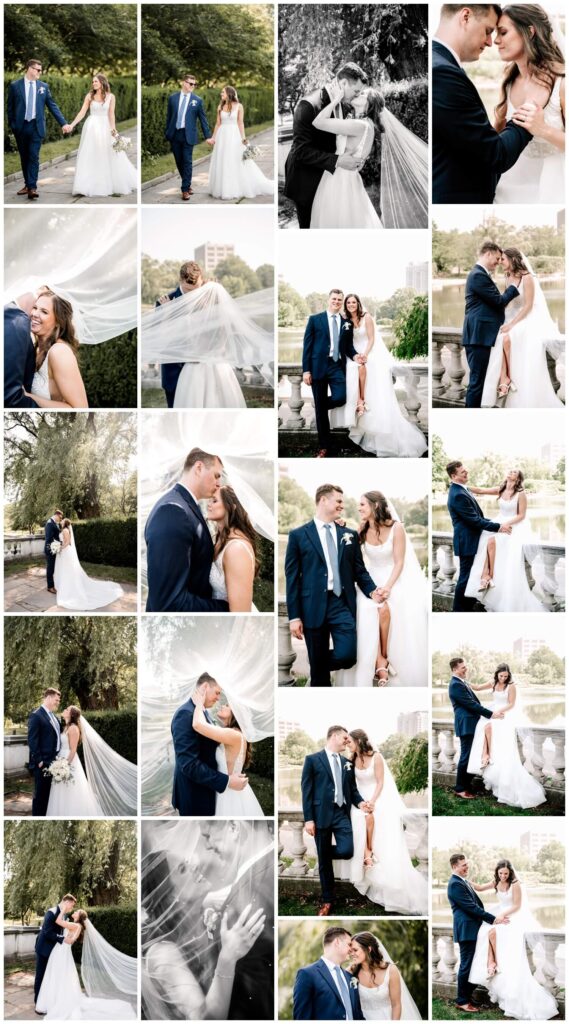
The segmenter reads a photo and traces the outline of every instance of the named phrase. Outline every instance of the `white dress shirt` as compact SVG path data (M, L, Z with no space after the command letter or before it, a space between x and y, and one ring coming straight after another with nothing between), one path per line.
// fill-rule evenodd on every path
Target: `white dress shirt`
M440 45L444 47L449 51L460 67L462 67L461 61L458 55L454 49L447 43L435 36L433 39L433 42L437 42Z
M32 89L32 119L36 119L36 107L37 85L36 81L24 77L25 88L26 112L28 108L29 94L29 90Z
M320 541L324 555L328 572L328 577L327 588L329 591L333 590L333 574L329 556L326 538L327 530L324 528L328 525L331 527L330 532L334 545L337 551L337 540L335 524L334 522L327 524L315 516L313 521L317 529Z
M330 359L333 355L333 318L336 317L338 328L338 338L339 340L342 326L340 313L334 314L327 310L330 344L329 355Z
M334 802L340 806L339 799L340 795L338 790L334 765L335 765L335 758L339 759L337 762L340 769L340 773L342 776L342 765L340 755L332 751L327 746L324 749L327 756L334 781L335 792L334 793ZM343 798L343 793L341 795Z
M59 752L61 745L61 730L56 715L43 703L42 707L50 719L51 724L55 731L57 736L58 745L57 746L57 752Z
M187 99L187 103L183 118L181 128L185 127L185 121L192 96L192 92L188 93L180 92L177 119L178 120L180 112L182 105Z
M341 997L343 1003L343 998L336 970L337 965L323 955L320 958L326 966L330 972L334 981L336 987Z

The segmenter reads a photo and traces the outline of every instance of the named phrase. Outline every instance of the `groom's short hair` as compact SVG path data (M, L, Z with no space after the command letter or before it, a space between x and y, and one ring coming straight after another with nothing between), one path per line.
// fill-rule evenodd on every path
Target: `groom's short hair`
M341 295L345 294L343 293L342 289L337 288L333 288L328 292L328 297L329 297L335 294Z
M77 901L75 896L69 893L66 893L62 898L61 902L69 901L70 902L76 903Z
M344 726L338 725L334 725L328 728L326 739L330 739L333 734L340 732L347 732Z
M455 657L450 660L449 665L452 672L460 665L464 663L464 657Z
M51 687L47 687L43 692L43 697L46 698L52 696L57 696L61 697L61 693L58 689Z
M56 508L53 514L56 515L63 517L63 512L59 509Z
M446 469L448 475L452 478L463 464L461 460L453 460L447 464Z
M207 672L203 672L198 678L196 682L196 686L199 687L205 683L212 684L217 684L217 681Z
M501 247L495 242L491 240L485 240L482 244L479 250L479 256L489 252L498 252L501 254L503 251Z
M475 4L463 3L461 4L443 4L441 10L441 18L446 19L451 18L462 9L467 8L472 11L475 18L479 19L485 15L492 8L498 17L500 17L503 9L497 4L487 4L483 5Z
M367 75L360 66L353 62L346 62L338 71L336 76L338 79L347 78L353 81L361 80L363 84L367 84L368 80L368 76Z
M318 505L321 499L321 498L333 493L338 493L343 494L343 490L340 486L329 484L323 484L318 487L315 494L315 504Z
M218 455L208 453L198 448L194 448L189 453L186 458L184 465L184 472L191 470L199 461L209 467L216 461L222 465L222 461Z
M27 60L26 65L26 70L33 66L38 65L43 68L42 60L34 58L31 58Z
M200 277L203 276L203 270L199 263L195 261L185 261L180 268L179 275L180 279L191 285L196 284Z
M336 939L345 935L351 938L351 933L346 929L340 926L330 926L324 933L322 941L324 947L331 944Z
M462 861L466 860L466 855L462 853L453 853L450 858L450 864L451 868L455 867Z

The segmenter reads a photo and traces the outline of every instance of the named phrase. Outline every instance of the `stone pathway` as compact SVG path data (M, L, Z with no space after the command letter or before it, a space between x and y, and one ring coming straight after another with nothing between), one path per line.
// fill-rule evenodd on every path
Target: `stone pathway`
M4 984L4 1020L39 1020L34 1011L33 992L33 975L30 971L21 970L6 976Z
M4 804L4 815L9 816L27 817L32 815L32 797L27 793L15 789L5 795ZM5 783L5 788L10 784Z
M69 610L57 606L57 596L48 592L46 588L46 578L45 567L35 566L16 574L6 577L4 584L4 605L6 611L21 613L26 612L54 614L70 614ZM121 585L124 591L123 597L102 609L97 611L137 613L137 598L136 585L125 583Z
M253 199L227 200L220 200L213 197L207 192L211 156L206 156L195 161L192 182L194 193L189 203L181 199L180 180L178 173L166 175L142 190L141 196L143 204L166 204L179 203L185 206L210 204L214 205L261 204L272 204L275 200L269 196L259 196ZM274 178L274 132L272 128L250 137L251 142L255 145L263 148L262 156L255 161L267 178Z
M5 181L4 192L4 200L5 204L28 206L36 205L71 204L89 205L117 203L124 204L136 204L138 195L134 192L127 196L107 197L85 197L72 195L71 191L76 164L76 155L66 158L60 157L43 167L40 163L40 172L38 180L39 198L32 203L25 197L15 195L22 186L24 179L20 176L14 181ZM137 126L120 133L131 139L132 145L127 155L132 163L137 167Z

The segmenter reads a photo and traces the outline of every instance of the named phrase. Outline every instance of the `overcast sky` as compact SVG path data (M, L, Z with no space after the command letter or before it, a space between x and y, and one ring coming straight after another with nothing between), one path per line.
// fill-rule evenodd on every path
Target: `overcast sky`
M250 266L255 268L264 263L275 263L273 236L273 208L224 205L220 207L205 206L180 209L166 206L154 209L146 208L142 209L142 253L159 260L180 259L191 259L196 247L206 242L234 243L236 253Z
M446 206L435 206L433 210L433 221L439 229L446 231L456 229L460 231L468 231L477 228L487 217L496 217L508 224L518 228L528 225L535 226L544 225L556 227L558 211L562 208L554 205L516 206L518 205L499 206L464 205L459 208L452 205Z
M394 690L383 690L377 693L371 688L354 690L332 689L326 693L326 699L322 700L322 693L317 689L280 689L278 695L278 716L280 720L298 721L302 729L315 740L322 739L330 725L341 724L348 730L364 728L374 745L380 744L389 736L397 731L397 717L400 712L426 711L428 707L428 695L423 688L405 688Z
M565 648L563 616L544 615L536 616L530 615L508 614L475 616L468 614L451 615L433 615L431 625L432 650L448 651L458 649L463 645L473 646L481 650L509 650L513 645L514 641L522 637L528 639L539 639L559 656L564 656Z
M359 498L365 491L377 489L385 493L387 497L401 497L412 501L420 499L428 493L430 486L429 466L426 460L383 460L377 465L366 460L329 459L325 460L297 460L281 459L278 464L287 467L290 478L297 481L311 496L320 484L327 482L338 483L348 496Z
M451 846L456 847L463 840L495 846L501 844L508 847L519 846L520 836L526 832L555 834L560 842L564 841L565 824L563 818L520 818L510 817L506 819L492 818L491 829L484 830L484 820L479 818L449 818L433 817L431 823L431 839L433 849L447 849Z
M465 459L478 457L489 451L505 456L541 458L541 447L550 442L561 443L565 435L564 410L509 410L506 417L501 410L433 410L431 420L431 432L441 437L448 457Z

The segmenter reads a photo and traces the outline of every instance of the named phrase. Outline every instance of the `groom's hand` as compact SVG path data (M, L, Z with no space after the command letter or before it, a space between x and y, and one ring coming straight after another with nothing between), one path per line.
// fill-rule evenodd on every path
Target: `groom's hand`
M506 523L502 524L498 532L501 533L511 534L512 530L512 526Z
M375 590L370 593L370 598L376 602L377 604L382 603L382 599L379 588Z
M211 146L214 146L215 144L215 140L211 137L205 140L207 145Z
M499 711L501 712L493 712L492 716L493 720L494 718L499 719L503 719L505 714L503 711Z
M166 303L170 301L170 299L168 295L167 294L160 297L159 296L158 303L161 305Z
M309 836L314 837L316 829L314 821L307 821L304 826L304 830Z
M305 372L307 373L303 373L303 383L309 386L312 385L312 374L309 372Z
M499 915L497 916L496 916L494 921L494 925L502 924L506 924L510 923L510 918L505 915Z
M291 633L293 637L299 640L303 640L304 638L302 621L299 619L293 619L289 624Z
M345 169L354 171L358 169L359 165L359 161L349 154L345 153L340 156L337 161L337 166Z
M67 125L62 126L62 131L63 135L67 135L71 133L72 129L70 125L66 124Z
M354 362L355 362L361 365L365 365L367 361L367 357L363 354L359 354L354 357Z
M244 789L248 784L248 779L246 775L239 773L232 773L229 777L228 788L233 790L240 791Z

